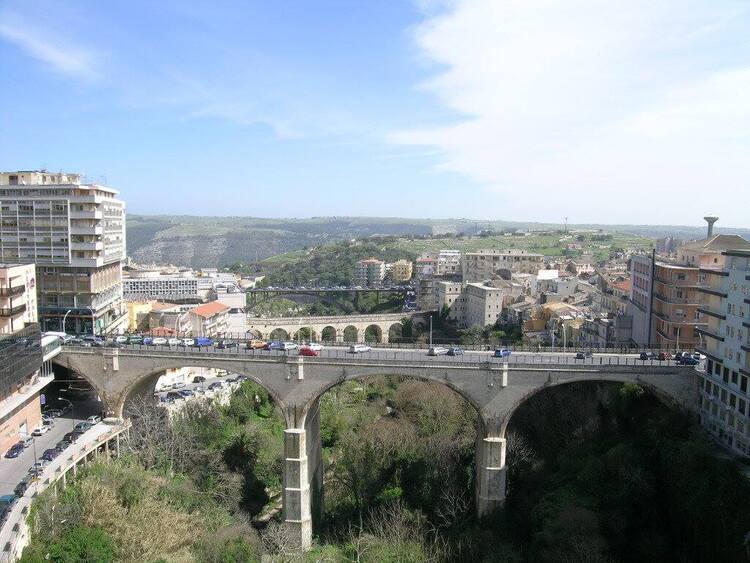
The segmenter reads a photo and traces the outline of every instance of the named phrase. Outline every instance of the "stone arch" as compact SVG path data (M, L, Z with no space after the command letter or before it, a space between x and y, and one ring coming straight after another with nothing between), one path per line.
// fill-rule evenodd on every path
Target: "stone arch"
M115 409L115 415L122 418L127 404L136 394L144 394L147 396L153 396L158 379L165 373L167 369L175 369L195 367L207 367L217 369L225 369L217 366L198 366L188 360L182 364L171 365L167 367L149 371L141 374L128 386L122 391L118 404ZM286 409L285 404L278 395L275 390L266 385L257 375L233 368L233 372L242 374L259 386L266 390L276 406L280 411L285 420L285 423L289 424L289 414Z
M279 327L270 331L268 337L269 340L281 340L285 341L290 340L289 332L283 328Z
M364 338L365 342L372 342L379 343L383 342L383 332L380 326L376 324L370 324L365 328L364 333Z
M629 383L637 385L645 389L668 408L681 408L683 407L677 400L664 390L648 382L641 380L635 380L626 376L620 377L596 378L588 377L584 377L569 379L562 381L554 382L534 388L527 393L514 400L501 416L492 426L496 426L499 437L504 438L511 419L514 413L528 400L539 393L554 387L571 384L580 383L603 383L622 384Z
M320 333L320 338L322 342L337 342L337 331L335 327L328 325L323 328Z
M81 379L87 383L98 397L104 411L107 412L110 410L110 405L113 401L105 389L100 386L95 379L89 377L84 369L79 369L75 366L51 359L51 364L64 368L71 374ZM53 367L53 374L55 371Z
M401 322L391 324L388 328L388 338L389 342L393 342L401 339L402 337L403 326Z
M291 335L293 341L310 342L314 342L317 338L317 334L313 327L309 326L302 326Z
M343 329L342 333L344 342L358 342L359 331L357 327L353 325L348 325Z

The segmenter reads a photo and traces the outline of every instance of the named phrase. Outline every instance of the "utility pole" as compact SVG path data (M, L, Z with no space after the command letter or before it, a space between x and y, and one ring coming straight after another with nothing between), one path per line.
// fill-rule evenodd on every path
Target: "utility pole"
M432 329L433 321L433 317L431 313L429 318L430 322L429 341L429 347L432 348L433 336L433 327Z

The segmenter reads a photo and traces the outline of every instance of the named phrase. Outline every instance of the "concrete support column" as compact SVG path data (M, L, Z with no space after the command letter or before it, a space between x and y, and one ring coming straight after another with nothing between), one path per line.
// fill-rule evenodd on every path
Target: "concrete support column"
M498 437L483 437L477 444L477 455L476 496L476 504L478 516L483 516L502 506L506 496L506 439Z
M363 343L365 342L365 338L366 326L365 328L359 329L357 331L357 343Z
M312 526L310 488L308 473L308 467L306 433L304 429L293 428L285 430L284 437L283 496L283 519L287 532L302 550L308 550L312 543Z
M389 330L390 329L386 328L385 329L381 327L381 342L384 343L389 343Z

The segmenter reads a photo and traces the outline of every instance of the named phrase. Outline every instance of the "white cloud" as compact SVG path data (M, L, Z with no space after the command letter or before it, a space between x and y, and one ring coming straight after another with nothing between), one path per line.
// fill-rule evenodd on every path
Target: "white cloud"
M657 2L641 0L603 2L596 0L456 0L446 11L430 16L414 32L416 42L425 57L441 66L435 77L423 86L460 117L455 122L424 129L398 132L391 137L396 143L434 147L442 153L440 169L465 175L504 202L496 214L503 217L554 219L567 215L580 221L665 222L696 222L705 206L720 209L723 224L747 225L747 218L732 198L750 192L750 95L749 46L745 39L750 32L747 9L728 1Z
M26 21L13 12L6 10L0 16L0 37L15 45L34 58L48 65L56 71L66 75L87 79L95 79L98 75L95 64L94 54L75 44L74 37L51 33L51 29L38 27Z

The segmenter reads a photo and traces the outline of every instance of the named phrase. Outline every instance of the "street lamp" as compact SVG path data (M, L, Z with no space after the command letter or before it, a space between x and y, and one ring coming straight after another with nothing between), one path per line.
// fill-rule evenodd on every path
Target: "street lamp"
M72 312L71 308L70 310L69 308L64 315L61 328L63 333L66 333L65 326L66 321L68 314Z
M85 307L91 312L92 322L92 336L96 336L95 312L92 307Z
M73 419L73 424L75 427L76 420L74 412L74 402L69 399L62 397L57 397L57 400L62 402L63 401L67 402L70 406L71 410L71 416Z

